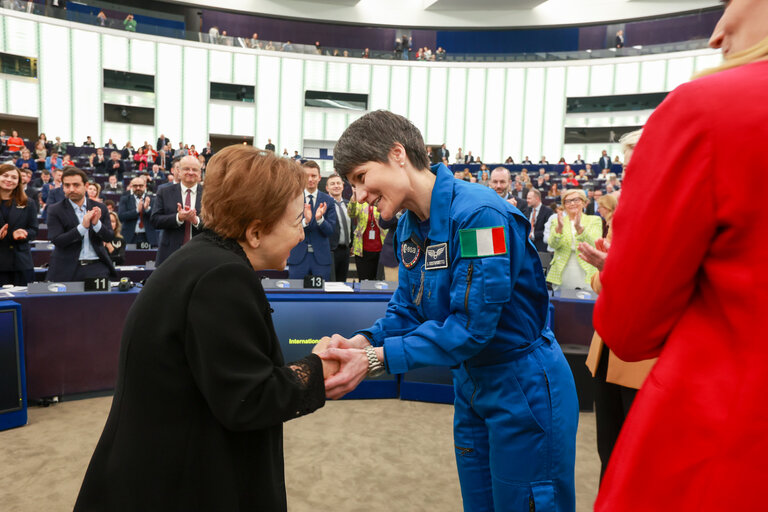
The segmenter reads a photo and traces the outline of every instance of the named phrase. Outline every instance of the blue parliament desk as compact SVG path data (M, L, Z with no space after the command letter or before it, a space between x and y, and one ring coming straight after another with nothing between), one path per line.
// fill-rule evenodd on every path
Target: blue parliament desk
M116 381L121 334L124 320L139 291L135 288L125 292L54 293L33 295L21 291L8 298L21 305L25 341L28 397L33 400L56 396L71 396L112 390ZM273 320L286 361L290 362L305 356L322 336L337 333L348 337L358 330L368 327L385 312L391 293L386 290L362 290L356 283L354 293L329 293L305 289L285 290L266 289L273 311ZM348 398L397 398L447 403L453 403L450 369L446 368L422 368L397 376L388 375L364 381ZM591 319L593 300L553 297L555 332L562 344L588 345L592 336Z

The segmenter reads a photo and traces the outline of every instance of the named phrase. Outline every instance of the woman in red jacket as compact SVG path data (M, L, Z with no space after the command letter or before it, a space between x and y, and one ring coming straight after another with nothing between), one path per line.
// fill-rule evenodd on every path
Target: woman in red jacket
M709 44L723 50L724 64L672 92L649 119L635 151L613 224L614 237L601 278L603 288L595 308L595 327L613 353L626 362L658 357L658 362L639 391L614 450L594 509L598 511L667 511L766 510L765 483L768 478L768 413L763 395L768 387L768 349L765 332L759 327L768 308L768 278L760 263L768 260L768 238L762 221L764 204L745 200L739 188L723 188L708 170L732 167L734 153L746 161L760 161L768 132L768 3L764 0L730 0ZM745 171L756 181L762 172L760 166L750 166Z

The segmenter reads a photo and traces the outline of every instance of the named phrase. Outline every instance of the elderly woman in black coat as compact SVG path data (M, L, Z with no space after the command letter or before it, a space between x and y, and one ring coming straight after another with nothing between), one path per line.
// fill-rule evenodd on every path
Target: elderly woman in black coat
M79 511L154 510L171 511L216 510L286 511L282 437L282 422L313 412L325 404L324 378L337 370L336 360L322 361L315 353L286 365L272 324L271 311L256 269L283 269L291 249L303 238L305 176L298 163L240 144L223 149L210 160L201 214L207 230L188 242L151 275L126 318L122 340L118 380L110 415L90 463L74 510Z

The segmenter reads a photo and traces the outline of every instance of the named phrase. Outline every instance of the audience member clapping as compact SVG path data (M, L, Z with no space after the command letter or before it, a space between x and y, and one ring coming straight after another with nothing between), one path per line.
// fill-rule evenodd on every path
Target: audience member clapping
M36 205L28 199L24 191L24 184L19 170L11 164L1 164L0 170L0 285L10 284L22 286L34 280L34 266L30 250L30 241L35 239L38 227L37 212Z

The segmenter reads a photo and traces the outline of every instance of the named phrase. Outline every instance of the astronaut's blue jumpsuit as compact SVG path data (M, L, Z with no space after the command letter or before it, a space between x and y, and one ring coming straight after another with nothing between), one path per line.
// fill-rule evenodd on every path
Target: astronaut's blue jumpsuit
M399 286L389 304L386 315L369 329L360 332L376 346L383 346L387 370L395 375L422 366L452 366L455 392L454 441L465 511L573 511L575 507L574 472L578 405L574 381L568 365L547 323L549 301L538 253L529 239L530 225L524 216L490 189L455 179L446 166L439 164L430 169L436 174L429 219L422 222L410 211L401 218L397 229L396 250L399 261Z

